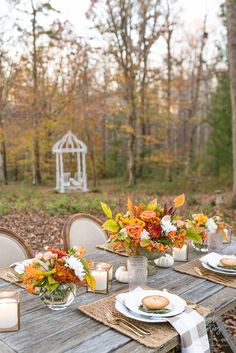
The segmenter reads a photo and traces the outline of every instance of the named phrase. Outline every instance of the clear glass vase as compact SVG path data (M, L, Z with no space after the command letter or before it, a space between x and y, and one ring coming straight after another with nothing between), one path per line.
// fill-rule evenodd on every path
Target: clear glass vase
M205 253L203 252L208 252L208 247L207 240L203 240L201 243L193 242L192 240L191 244L193 248L197 251L201 252Z
M63 310L67 308L67 307L71 305L75 298L76 292L76 288L75 284L61 284L58 288L51 292L52 291L46 291L46 290L40 293L41 300L43 301L46 306L52 310Z
M149 251L144 248L140 247L139 246L136 250L136 253L137 255L146 257L148 261L148 276L150 276L156 274L157 270L157 266L155 265L154 260L159 258L164 255L165 255L165 253L153 252L155 251L151 252Z

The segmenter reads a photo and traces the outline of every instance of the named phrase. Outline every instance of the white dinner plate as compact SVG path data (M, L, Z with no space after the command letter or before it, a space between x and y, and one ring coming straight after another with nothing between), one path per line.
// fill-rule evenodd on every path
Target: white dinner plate
M219 270L226 273L235 273L236 275L236 270L228 268L218 267L220 264L220 260L224 258L231 258L236 259L236 257L233 255L221 255L223 256L209 258L208 263L208 265L215 269Z
M228 272L227 273L223 271L219 270L221 269L216 269L207 264L203 262L201 262L202 266L207 269L213 272L219 273L219 274L223 275L232 276L236 276L236 273Z
M144 290L134 293L134 292L127 295L124 301L125 305L129 309L135 314L150 317L162 318L167 317L171 317L177 315L181 313L185 310L187 304L186 304L185 300L184 300L178 296L171 293L165 292L158 290ZM147 296L151 296L152 295L159 295L165 297L169 300L169 305L165 308L170 309L170 312L169 312L165 314L161 314L147 313L140 310L139 307L143 298Z
M140 315L136 315L136 314L128 310L125 305L116 300L115 306L116 310L120 312L122 314L129 318L137 320L142 322L153 323L160 323L167 322L167 319L163 318L151 318Z

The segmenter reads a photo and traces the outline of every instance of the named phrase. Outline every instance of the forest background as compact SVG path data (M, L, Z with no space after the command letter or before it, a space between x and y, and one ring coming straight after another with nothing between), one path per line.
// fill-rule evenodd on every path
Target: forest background
M188 184L197 188L227 189L232 183L232 130L224 3L219 1L220 28L216 37L214 28L208 28L208 14L187 32L184 26L179 1L159 0L99 0L91 2L87 15L93 26L86 37L78 37L71 24L58 19L60 15L50 2L31 0L8 0L9 13L14 14L16 19L9 27L9 19L13 15L3 15L0 20L0 175L3 184L19 181L36 184L51 184L55 178L55 159L52 153L52 146L65 133L70 130L88 145L87 163L91 189L98 188L99 181L105 178L120 178L125 185L133 185L138 181L165 182L167 192ZM66 159L66 168L75 173L76 159L71 156Z

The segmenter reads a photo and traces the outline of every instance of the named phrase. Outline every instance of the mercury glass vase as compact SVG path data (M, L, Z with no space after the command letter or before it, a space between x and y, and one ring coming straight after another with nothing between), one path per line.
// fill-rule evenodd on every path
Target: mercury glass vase
M51 292L52 291L43 291L40 295L41 299L48 308L52 310L63 310L67 308L67 307L71 305L75 298L76 292L76 288L75 284L61 284L58 288Z

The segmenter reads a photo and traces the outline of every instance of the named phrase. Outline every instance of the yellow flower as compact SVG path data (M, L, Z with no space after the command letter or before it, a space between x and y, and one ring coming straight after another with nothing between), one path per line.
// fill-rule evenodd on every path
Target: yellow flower
M194 220L201 224L205 224L207 222L208 218L208 216L207 216L202 213L200 214L198 214L194 215Z
M130 224L138 224L142 226L143 228L145 226L145 222L137 218L134 218L130 220L129 223Z

